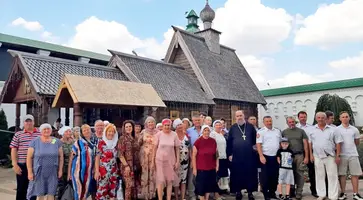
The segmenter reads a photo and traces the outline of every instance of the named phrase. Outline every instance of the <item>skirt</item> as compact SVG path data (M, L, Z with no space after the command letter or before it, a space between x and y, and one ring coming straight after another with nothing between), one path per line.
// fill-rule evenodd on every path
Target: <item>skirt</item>
M217 182L217 178L216 171L214 170L197 170L196 182L195 187L195 194L199 196L203 196L207 193L211 193L218 192L219 190Z
M229 177L228 169L229 165L229 160L227 159L219 159L219 171L217 173L218 179L221 178L225 177Z

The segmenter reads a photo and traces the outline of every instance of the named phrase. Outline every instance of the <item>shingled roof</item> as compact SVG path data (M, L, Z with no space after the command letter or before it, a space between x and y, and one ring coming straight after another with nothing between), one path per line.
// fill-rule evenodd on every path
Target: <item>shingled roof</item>
M251 78L239 59L234 49L221 45L220 48L220 55L210 51L207 46L203 37L190 33L178 28L173 27L175 31L178 31L186 44L197 65L212 91L215 99L239 101L249 102L262 104L266 104L266 101Z
M187 74L183 67L177 65L171 64L156 60L141 57L110 50L111 54L120 58L124 65L123 67L127 66L127 70L131 70L131 75L136 77L141 83L147 83L152 85L164 101L183 102L188 103L211 104L215 103L210 99L208 99L205 93L200 87L198 83ZM118 66L121 70L125 70L122 67ZM127 75L129 72L123 72Z
M128 80L124 74L120 72L120 70L110 67L79 62L51 57L47 56L43 56L39 55L20 52L11 52L16 54L20 59L22 64L29 76L33 83L35 83L36 93L44 95L55 95L57 91L62 79L65 74L69 74L89 76L102 78L119 80L128 81Z

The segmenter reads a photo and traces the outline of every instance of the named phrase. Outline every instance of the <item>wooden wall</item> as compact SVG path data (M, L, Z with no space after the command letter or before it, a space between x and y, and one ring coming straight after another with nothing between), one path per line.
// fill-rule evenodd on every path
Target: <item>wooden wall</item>
M192 117L192 112L197 112L195 113L203 112L207 112L208 110L208 105L199 104L183 103L169 102L165 102L165 103L167 107L165 108L158 108L156 114L156 119L159 123L162 119L167 118L173 119L178 118L187 118L191 119ZM174 113L174 117L170 115ZM172 111L177 111L175 112Z

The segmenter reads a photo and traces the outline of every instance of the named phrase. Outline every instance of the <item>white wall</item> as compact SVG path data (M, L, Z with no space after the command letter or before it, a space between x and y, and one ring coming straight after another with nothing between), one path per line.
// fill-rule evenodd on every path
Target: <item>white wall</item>
M279 96L265 97L267 103L266 107L269 109L265 110L263 106L259 105L258 110L259 122L259 126L263 126L262 120L263 116L269 115L273 118L274 122L274 127L282 129L287 128L285 120L286 116L296 116L299 111L306 111L308 114L308 123L312 124L314 116L317 100L324 94L336 94L343 98L345 98L351 106L354 113L355 122L357 126L363 126L363 87L356 87L354 88L350 88L335 90L322 91L305 93L286 95Z

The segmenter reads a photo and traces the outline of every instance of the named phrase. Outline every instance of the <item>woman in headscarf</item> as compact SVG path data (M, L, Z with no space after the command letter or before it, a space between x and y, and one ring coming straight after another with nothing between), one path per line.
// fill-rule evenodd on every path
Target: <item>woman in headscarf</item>
M220 120L216 120L213 124L213 130L210 136L216 140L219 158L219 169L217 173L217 177L219 184L219 188L224 191L226 191L229 189L228 178L229 174L228 173L228 162L226 152L226 146L227 146L225 137L222 130L223 128L222 122Z
M68 168L68 180L72 180L74 192L74 200L85 200L89 197L91 193L94 188L92 188L90 183L93 178L93 174L94 160L95 157L94 152L94 148L96 148L92 142L91 144L91 138L92 134L90 125L84 124L81 128L81 133L79 139L75 141L72 147L72 151L70 157L71 163Z
M64 160L63 169L63 173L62 177L59 181L58 188L57 197L60 199L66 186L68 181L67 178L68 178L68 174L69 158L72 150L72 146L74 142L73 138L72 137L72 129L68 126L64 126L58 131L59 135L63 138L61 138L63 153Z
M162 123L157 123L156 128L158 131L162 131L163 127Z
M181 200L185 200L186 185L187 179L188 169L190 157L189 153L190 149L190 143L185 131L183 122L179 118L174 120L173 125L174 128L180 142L180 165L178 174L180 181L181 196ZM178 187L176 187L174 192L176 195L176 200L178 200Z
M193 151L192 161L193 167L193 175L196 176L195 194L198 195L200 200L209 200L209 193L214 193L218 191L218 187L216 177L217 179L216 173L218 170L219 165L218 156L217 144L215 140L210 137L211 129L208 125L202 125L201 132L202 136L198 138L194 144Z
M163 130L159 132L155 135L155 139L154 144L155 145L154 152L154 156L153 163L156 167L156 182L158 195L158 199L161 200L163 199L163 191L166 185L167 189L167 200L171 200L172 190L173 186L178 187L180 182L178 176L180 161L180 152L179 148L180 146L180 142L176 133L171 130L172 123L170 119L162 119Z
M137 192L136 178L140 176L138 176L140 167L139 156L139 148L138 143L135 137L135 127L134 122L130 120L126 120L123 124L122 129L122 134L120 137L118 145L118 152L119 158L121 162L121 171L123 180L125 184L125 189L124 193L125 197L125 200L137 199Z
M95 180L98 181L96 195L96 199L100 200L103 199L107 199L114 200L116 196L116 189L118 173L117 160L117 147L116 149L118 138L118 134L115 125L109 123L104 129L102 138L99 142L97 146L95 164Z
M40 127L41 136L36 138L30 143L27 155L27 162L28 178L30 182L28 187L27 198L29 199L34 196L36 196L38 200L42 200L46 198L49 200L54 200L57 189L58 182L58 178L62 178L63 162L63 156L62 143L58 138L51 137L52 129L51 124L42 124Z
M74 140L78 140L80 136L80 127L76 126L77 127L73 127L72 131L72 135Z
M144 126L146 128L141 132L141 136L138 138L138 142L140 147L140 153L141 175L141 194L144 199L149 200L155 198L155 171L152 165L153 163L154 136L155 136L158 131L155 128L155 119L150 116L146 118Z
M187 118L183 118L182 120L183 124L183 128L186 133L187 129L191 127L192 125L191 121Z

